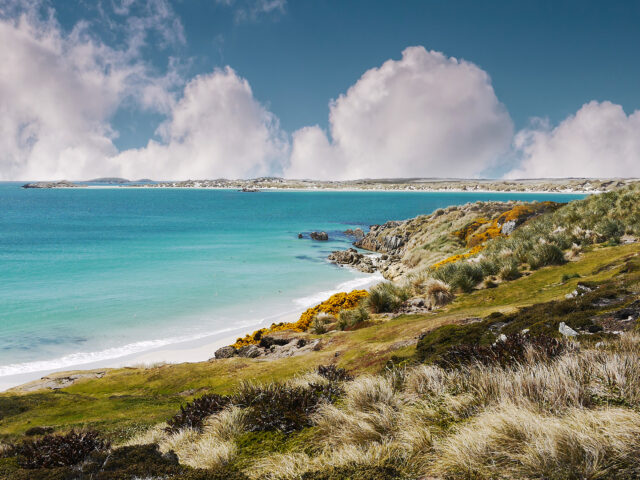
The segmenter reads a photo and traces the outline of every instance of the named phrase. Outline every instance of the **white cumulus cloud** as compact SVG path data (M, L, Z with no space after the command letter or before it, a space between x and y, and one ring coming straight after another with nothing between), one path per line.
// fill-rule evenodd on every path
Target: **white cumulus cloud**
M156 178L182 179L191 178L243 178L267 175L280 170L281 161L287 156L288 146L286 137L279 127L278 119L256 100L247 81L236 74L230 67L205 75L198 76L187 84L182 98L173 108L170 118L159 129L163 142L150 141L145 148L128 150L117 156L115 160L121 167L122 175L128 178L137 178L148 176L151 171Z
M0 7L0 116L0 179L79 179L102 175L117 175L121 168L112 158L118 153L113 141L117 134L111 127L110 119L125 100L131 99L143 108L160 111L169 111L174 102L169 90L176 82L173 70L162 76L153 76L139 56L144 29L163 30L164 21L176 26L176 21L164 0L151 0L142 17L131 17L126 32L129 41L120 49L112 48L94 37L89 23L80 21L70 32L64 32L55 19L54 11L37 2L1 2Z
M440 176L473 177L493 165L507 150L512 139L513 127L509 114L496 97L488 74L472 63L448 57L439 52L429 51L422 47L405 48L400 60L388 60L382 66L368 70L346 93L330 104L330 137L318 126L306 127L294 133L290 163L285 169L285 176L299 178L350 179L367 177Z
M621 106L607 101L601 102L591 101L580 108L575 115L570 116L553 129L547 121L538 121L537 126L519 131L515 138L515 147L522 155L521 165L506 175L511 178L591 177L623 177L640 176L640 110L627 115Z

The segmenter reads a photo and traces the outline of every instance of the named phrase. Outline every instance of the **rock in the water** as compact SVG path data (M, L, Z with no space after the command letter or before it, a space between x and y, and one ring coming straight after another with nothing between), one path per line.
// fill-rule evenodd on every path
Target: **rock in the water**
M365 236L364 231L360 228L359 227L355 229L348 229L344 231L344 234L348 236L353 236L357 240L361 239Z
M327 241L329 238L327 233L323 231L319 232L315 231L317 232L311 232L310 234L310 238L314 240L321 241Z
M248 345L237 349L238 356L242 357L251 358L255 358L262 355L263 351L255 345Z
M235 356L238 352L235 347L231 346L224 346L217 350L214 354L215 358L229 358Z
M327 258L333 263L350 266L360 271L367 273L372 273L376 271L376 267L371 257L362 254L350 247L348 250L332 252Z
M302 239L303 238L303 234L301 233L298 234L298 239Z
M578 335L578 333L570 327L565 324L565 322L561 322L559 325L559 332L563 335L569 337L574 337Z

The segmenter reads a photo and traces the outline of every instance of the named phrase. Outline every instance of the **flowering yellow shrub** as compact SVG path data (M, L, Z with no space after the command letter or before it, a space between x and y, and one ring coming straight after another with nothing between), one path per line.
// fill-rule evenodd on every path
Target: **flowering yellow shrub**
M486 247L483 245L475 245L472 249L465 253L461 254L454 255L434 264L433 264L431 268L436 269L444 265L449 263L453 263L463 259L468 258L482 251Z
M544 212L557 207L556 203L547 201L530 204L517 205L511 209L504 212L491 221L481 217L468 224L463 228L452 233L455 236L464 242L470 249L468 252L452 256L445 259L432 265L433 269L468 258L478 253L483 250L487 241L500 236L505 236L502 232L502 225L510 221L518 221L525 217L529 217L535 214ZM478 232L482 226L482 231Z
M235 348L258 343L263 335L279 331L288 330L299 332L303 332L307 330L315 317L320 313L325 313L335 315L341 311L355 308L362 299L369 295L366 290L354 290L348 293L344 292L336 293L320 304L310 308L303 312L297 322L293 323L287 323L283 322L274 324L267 328L263 328L238 339L233 345Z

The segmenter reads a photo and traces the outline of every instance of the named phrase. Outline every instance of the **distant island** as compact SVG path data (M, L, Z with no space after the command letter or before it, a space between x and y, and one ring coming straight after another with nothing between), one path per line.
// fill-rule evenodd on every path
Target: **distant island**
M417 178L366 179L339 181L331 181L286 179L278 177L258 177L260 178L242 180L214 179L171 181L155 181L146 179L134 181L118 178L100 178L87 181L72 182L64 180L27 183L23 188L63 188L86 187L96 183L124 187L167 188L202 188L235 189L243 191L252 191L264 189L305 190L354 190L423 191L451 192L463 191L476 192L480 191L503 192L595 193L610 191L638 182L640 179L630 178L612 178L606 179L584 178L522 179L507 180L493 179Z

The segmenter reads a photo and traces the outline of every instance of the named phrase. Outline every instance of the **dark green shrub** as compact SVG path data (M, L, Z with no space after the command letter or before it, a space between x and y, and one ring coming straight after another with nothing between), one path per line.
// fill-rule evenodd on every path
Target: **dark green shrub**
M206 394L185 405L180 407L180 412L167 421L166 432L174 433L186 428L191 428L201 430L205 419L211 415L220 412L231 402L229 397L216 394Z
M21 444L15 445L14 450L17 455L19 465L23 468L32 469L61 467L75 465L86 459L90 454L103 451L109 448L109 442L105 440L95 431L72 431L65 435L47 435L37 440L25 440Z
M397 480L405 478L398 470L391 466L379 466L353 465L351 466L331 467L318 471L306 472L301 476L301 480Z
M311 425L310 416L321 403L335 401L343 392L340 386L333 382L326 384L311 384L307 387L293 386L282 383L274 383L263 385L244 384L233 397L233 404L239 407L248 409L248 415L247 419L248 431L260 431L277 430L287 433L302 429Z
M331 364L329 365L319 365L317 368L317 372L318 374L332 382L337 382L348 381L353 380L353 376L348 373L344 368L337 367L336 365Z
M566 342L552 337L542 336L528 337L519 333L506 336L505 340L499 340L490 345L468 344L456 345L452 347L435 362L443 368L452 368L474 364L506 366L522 363L526 360L527 349L532 349L540 358L549 359L555 358L566 351Z
M603 241L612 241L618 244L621 236L625 234L625 225L621 221L609 218L605 218L605 219L598 223L595 229L598 234L602 237Z

